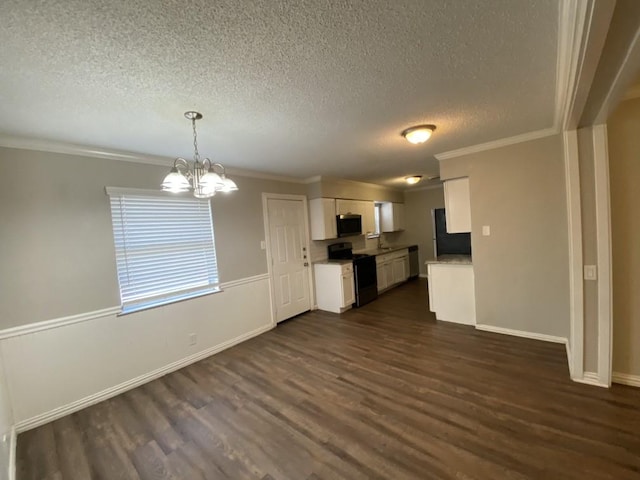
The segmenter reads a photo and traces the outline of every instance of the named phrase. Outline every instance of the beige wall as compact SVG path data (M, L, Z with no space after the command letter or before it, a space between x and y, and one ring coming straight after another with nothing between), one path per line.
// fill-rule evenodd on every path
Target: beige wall
M434 238L431 211L436 208L444 208L444 197L442 185L434 188L411 190L405 190L405 230L400 233L399 243L406 244L417 244L419 248L420 268L420 274L426 274L427 270L424 264L426 260L434 258L433 237Z
M2 239L0 253L0 329L116 306L120 303L114 257L109 200L104 191L104 186L156 189L167 171L165 167L25 150L0 148L0 217L2 221ZM264 239L261 192L306 194L306 185L234 176L240 191L227 195L218 195L212 200L216 243L221 281L226 282L267 272L266 255L260 248L260 240Z
M557 135L443 161L439 167L442 179L466 176L470 178L472 224L472 244L476 294L477 323L518 330L562 337L569 337L569 276L568 241L563 149L561 135ZM481 236L482 225L491 226L491 236Z
M634 99L622 103L608 120L608 135L610 178L612 246L613 323L613 372L640 375L640 215L637 210L640 205L640 99Z
M404 201L403 191L390 188L374 184L359 182L344 179L325 177L321 177L319 181L308 185L307 190L307 194L309 198L316 198L320 197L380 201L385 201L401 203Z

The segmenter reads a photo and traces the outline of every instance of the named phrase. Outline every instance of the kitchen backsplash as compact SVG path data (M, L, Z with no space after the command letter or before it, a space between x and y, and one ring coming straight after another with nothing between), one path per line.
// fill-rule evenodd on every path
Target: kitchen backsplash
M358 236L347 237L340 239L336 239L315 241L311 241L310 250L310 258L311 262L319 262L327 259L327 246L336 243L347 241L353 243L353 250L356 251L374 249L378 246L378 238L368 239L363 235ZM391 232L387 233L381 234L381 243L384 245L393 245L397 242L401 232Z

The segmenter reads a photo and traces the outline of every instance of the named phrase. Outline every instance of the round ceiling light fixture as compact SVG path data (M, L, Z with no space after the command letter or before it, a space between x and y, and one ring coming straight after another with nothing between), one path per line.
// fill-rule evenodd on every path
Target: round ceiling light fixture
M421 175L412 175L414 176L409 176L405 177L405 180L407 184L412 185L419 183L422 180L423 176Z
M420 144L425 142L429 139L436 128L436 125L420 125L405 129L401 134L408 141L413 144Z

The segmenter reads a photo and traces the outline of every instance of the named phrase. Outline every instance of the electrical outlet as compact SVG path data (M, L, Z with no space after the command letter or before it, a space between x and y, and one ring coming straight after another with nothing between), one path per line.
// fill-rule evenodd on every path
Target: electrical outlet
M197 336L195 333L191 333L189 336L189 345L192 346L196 345L197 343Z
M597 269L596 265L584 265L584 279L587 280L597 280Z
M485 236L490 236L490 227L489 225L485 225L483 226L482 227L482 235Z
M266 250L266 244L265 240L261 240L260 242L260 246L261 250Z

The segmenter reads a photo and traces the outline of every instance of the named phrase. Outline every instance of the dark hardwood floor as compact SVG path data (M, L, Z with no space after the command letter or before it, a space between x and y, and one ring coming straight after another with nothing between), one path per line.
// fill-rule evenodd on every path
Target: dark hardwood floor
M337 315L314 311L286 322L270 332L138 388L44 426L18 435L18 480L43 479L389 479L640 479L640 389L615 385L611 391L570 382L564 346L477 331L470 327L436 322L426 307L425 282L416 280L394 290L365 307Z

